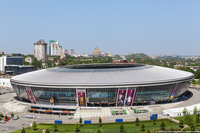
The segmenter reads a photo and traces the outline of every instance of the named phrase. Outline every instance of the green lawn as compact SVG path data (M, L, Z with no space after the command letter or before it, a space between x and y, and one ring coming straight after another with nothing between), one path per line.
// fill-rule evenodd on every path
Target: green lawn
M140 133L142 123L143 124L145 125L146 133L148 129L153 132L155 130L159 130L162 120L157 120L157 124L155 125L154 126L152 121L144 121L140 122L140 126L136 126L134 122L129 122L125 123L124 121L124 126L126 133ZM120 123L114 123L104 124L104 122L102 128L100 128L101 132L102 133L119 133L120 129ZM54 125L52 124L39 124L38 126L38 130L34 131L33 130L31 127L27 128L26 129L26 133L41 133L42 129L49 129L51 133L53 133ZM63 125L58 125L58 131L55 133L74 133L75 131L75 125L67 124L61 124ZM96 133L98 129L99 129L98 124L92 124L90 125L84 125L81 127L80 128L80 133ZM165 125L167 126L165 126L167 130L172 128L174 129L178 129L178 124L171 121L167 119L164 119ZM19 131L12 132L15 133L21 133L21 130L17 130Z

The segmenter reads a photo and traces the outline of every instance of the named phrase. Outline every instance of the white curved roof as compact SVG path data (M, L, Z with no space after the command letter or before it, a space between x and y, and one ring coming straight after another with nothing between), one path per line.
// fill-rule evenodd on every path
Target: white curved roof
M102 69L96 68L81 69L61 68L57 68L59 67L53 68L45 69L27 73L21 75L15 76L11 79L11 82L26 84L34 85L61 86L95 86L102 85L100 86L106 85L104 86L129 85L137 85L166 83L184 80L189 80L193 78L193 74L192 73L174 69L156 66L145 65L143 66L132 67L122 68L106 68Z

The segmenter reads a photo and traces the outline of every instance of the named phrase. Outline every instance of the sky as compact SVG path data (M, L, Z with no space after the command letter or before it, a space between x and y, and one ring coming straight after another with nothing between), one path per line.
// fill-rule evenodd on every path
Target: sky
M0 0L0 51L4 51L6 53L14 53L33 54L34 50L34 43L43 38L47 42L50 40L58 40L64 49L73 49L78 53L91 53L96 46L103 52L110 52L113 54L143 53L150 55L200 55L200 0Z

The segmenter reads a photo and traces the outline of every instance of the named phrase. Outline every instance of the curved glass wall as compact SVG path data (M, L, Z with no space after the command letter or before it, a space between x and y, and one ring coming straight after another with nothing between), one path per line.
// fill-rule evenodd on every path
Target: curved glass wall
M76 89L64 88L43 88L35 87L31 87L32 92L33 91L36 101L41 102L49 102L51 98L53 98L55 103L76 103L76 92L75 94Z
M17 94L18 98L20 98L22 100L29 100L29 98L26 91L25 86L21 86L12 84L13 87L16 94Z
M135 87L113 88L82 88L85 93L85 100L87 106L130 106L139 105L156 104L173 102L182 100L182 96L183 97L187 100L187 96L185 96L185 92L188 90L189 86L189 81L180 83L175 84L163 85L151 86L139 87L133 88ZM71 105L75 105L77 102L77 89L73 88L53 88L31 87L27 87L19 85L12 84L14 90L18 97L22 100L29 100L29 97L27 93L31 89L32 92L36 103L50 103L50 99L54 98L54 102L56 105L56 103L60 104L65 103Z

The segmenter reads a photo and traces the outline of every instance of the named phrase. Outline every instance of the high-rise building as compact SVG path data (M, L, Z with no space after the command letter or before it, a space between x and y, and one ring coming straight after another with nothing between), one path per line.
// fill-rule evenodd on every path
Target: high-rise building
M34 57L38 60L42 60L42 62L45 62L47 58L47 43L43 40L39 40L38 42L34 43Z
M49 43L49 55L54 56L59 56L63 55L63 53L62 46L59 44L60 43L54 40L50 40Z
M96 47L93 52L93 56L101 56L101 54L100 49Z

